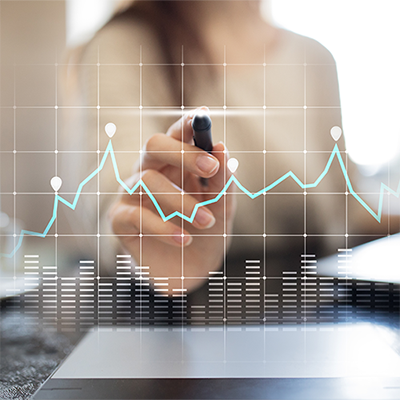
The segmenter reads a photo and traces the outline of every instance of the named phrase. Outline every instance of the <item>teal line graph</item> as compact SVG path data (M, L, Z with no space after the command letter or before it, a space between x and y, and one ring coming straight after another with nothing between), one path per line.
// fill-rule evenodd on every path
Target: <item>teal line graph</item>
M314 183L304 184L291 170L278 179L266 187L255 193L250 192L232 175L218 195L214 198L196 204L190 216L187 216L177 211L166 216L154 196L141 179L130 189L120 177L118 168L111 140L110 140L103 157L97 169L81 182L78 188L72 204L56 193L54 201L53 214L45 229L42 233L26 230L21 230L18 242L14 249L11 253L0 253L0 257L12 258L21 246L24 236L27 235L43 238L47 235L57 217L58 203L62 203L74 211L77 204L81 193L84 186L102 170L109 154L112 162L116 179L128 194L133 194L140 185L152 201L163 221L168 221L176 216L189 222L192 223L199 208L219 201L219 200L234 182L240 190L252 199L254 199L271 190L285 180L291 178L303 189L314 188L318 186L329 170L336 155L348 188L349 192L380 224L383 205L384 194L385 190L398 198L400 194L400 181L397 192L390 188L382 182L381 184L378 208L378 213L371 209L359 195L355 192L351 183L337 144L334 146L327 163L323 171Z

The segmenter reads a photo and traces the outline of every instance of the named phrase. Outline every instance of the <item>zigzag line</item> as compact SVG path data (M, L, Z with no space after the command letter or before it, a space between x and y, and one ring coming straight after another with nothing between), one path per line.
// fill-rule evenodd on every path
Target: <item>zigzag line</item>
M120 177L118 168L111 140L110 140L100 164L96 170L80 183L72 203L69 202L57 194L55 196L53 210L53 214L43 233L25 230L21 230L18 243L12 252L8 254L1 252L0 257L12 258L21 246L24 236L27 235L43 238L47 235L57 217L58 202L60 202L75 211L75 209L84 186L102 170L109 154L110 154L116 179L128 194L133 194L140 185L152 201L163 221L167 221L176 216L192 223L199 208L219 201L219 200L234 182L240 190L252 199L254 199L271 190L279 184L290 177L303 189L314 188L318 185L327 174L336 155L348 188L349 192L380 224L382 212L384 193L386 191L398 198L400 194L400 181L397 192L390 188L382 182L381 184L378 208L378 212L373 211L358 194L354 190L348 175L337 144L335 144L328 161L323 171L317 179L313 183L307 184L302 183L298 177L291 171L288 172L278 179L263 189L255 193L249 191L232 175L221 191L215 198L205 201L196 204L190 216L187 216L177 211L166 216L154 196L141 179L130 189Z

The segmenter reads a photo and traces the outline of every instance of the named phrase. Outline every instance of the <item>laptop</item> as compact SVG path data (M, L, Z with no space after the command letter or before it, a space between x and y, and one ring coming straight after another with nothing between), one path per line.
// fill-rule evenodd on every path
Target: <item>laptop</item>
M159 399L209 399L213 398L252 399L400 399L400 338L398 329L370 322L345 322L317 324L305 322L301 325L179 326L98 327L90 331L35 395L33 399ZM351 250L352 278L367 279L398 283L398 266L393 263L398 257L400 235L394 235L389 241L387 237ZM318 273L347 277L336 274L343 271L341 262L351 252L347 251L318 262ZM391 266L390 272L375 275L364 271L359 265L364 265L367 272L369 262L376 266L377 260L370 254L390 254L390 263L378 263L383 268Z

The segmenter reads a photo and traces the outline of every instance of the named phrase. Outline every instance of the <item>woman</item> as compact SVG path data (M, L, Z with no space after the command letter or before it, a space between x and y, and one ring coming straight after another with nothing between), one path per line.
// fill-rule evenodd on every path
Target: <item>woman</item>
M111 121L118 127L112 140L120 175L131 188L141 179L154 195L166 215L178 210L189 217L197 202L216 197L232 174L227 167L228 153L239 160L238 179L250 192L256 192L274 182L290 170L304 183L313 183L324 169L335 143L329 133L333 126L341 126L340 104L335 63L330 53L315 41L278 28L265 21L260 13L258 1L135 1L112 18L81 52L78 69L80 101L79 133L74 136L81 141L79 148L104 151L108 139L102 128ZM97 231L100 235L97 245L105 254L100 257L102 268L114 261L105 261L110 254L115 259L116 250L112 250L106 219L107 213L119 246L133 256L139 266L148 266L151 277L169 277L168 293L195 289L214 271L222 269L224 275L243 275L245 260L258 257L261 261L262 274L267 277L281 276L281 269L299 270L301 254L310 253L320 256L348 244L347 231L355 228L360 206L346 200L346 184L338 163L334 162L329 172L317 188L305 191L291 179L286 180L264 195L252 200L233 185L220 201L199 209L192 224L177 217L164 223L147 194L114 194L118 187L111 164L107 163L99 178L98 189L101 193L98 217L105 222ZM214 147L211 156L193 146L190 124L194 109L207 104L212 119ZM202 186L198 177L208 178L209 186ZM98 156L91 164L94 170L100 161ZM337 141L340 149L344 150L343 137ZM224 258L231 244L230 258ZM86 165L79 170L87 171L91 168ZM354 206L354 213L347 212Z

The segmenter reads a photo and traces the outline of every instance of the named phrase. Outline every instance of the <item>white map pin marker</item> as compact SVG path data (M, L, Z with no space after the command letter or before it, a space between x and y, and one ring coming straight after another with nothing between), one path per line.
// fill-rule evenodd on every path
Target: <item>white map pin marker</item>
M114 123L110 122L105 125L105 131L109 138L112 138L116 131L116 125Z
M335 141L338 141L342 134L342 130L339 126L335 126L331 128L330 133L332 137Z
M227 165L229 169L232 173L235 173L239 165L239 161L235 158L230 158L227 163Z
M56 176L55 176L51 179L50 183L54 191L57 192L60 188L62 184L62 181L60 177Z

